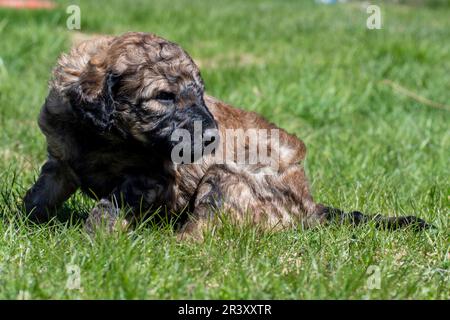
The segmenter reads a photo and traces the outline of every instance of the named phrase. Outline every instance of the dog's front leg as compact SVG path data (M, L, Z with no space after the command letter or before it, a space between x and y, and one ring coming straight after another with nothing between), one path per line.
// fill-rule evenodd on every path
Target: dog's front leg
M33 186L29 189L24 198L25 209L29 219L37 223L43 223L49 221L56 213L56 209L75 192L79 185L77 177L67 163L51 158L42 166L39 178Z

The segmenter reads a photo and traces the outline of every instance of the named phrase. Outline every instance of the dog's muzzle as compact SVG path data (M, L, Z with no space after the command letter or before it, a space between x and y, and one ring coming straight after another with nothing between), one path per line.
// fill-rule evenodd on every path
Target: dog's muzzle
M190 106L178 108L175 110L170 118L170 123L166 124L165 128L166 133L170 133L166 140L168 144L167 146L172 158L174 158L174 151L177 158L181 156L184 160L180 161L184 163L196 161L207 153L213 153L218 145L219 139L219 133L217 123L214 118L205 105L202 103L200 104L194 104ZM171 159L175 162L181 162L178 160Z

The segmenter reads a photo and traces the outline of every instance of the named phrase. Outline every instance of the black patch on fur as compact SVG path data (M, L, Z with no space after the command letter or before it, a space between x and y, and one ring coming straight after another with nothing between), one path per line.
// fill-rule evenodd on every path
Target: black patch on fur
M85 95L82 91L81 87L74 91L69 92L68 96L71 104L78 117L80 117L82 121L92 126L101 133L108 131L113 127L114 122L113 115L115 111L115 106L117 102L115 100L115 93L120 82L120 76L108 71L105 79L102 93L97 97L93 99Z

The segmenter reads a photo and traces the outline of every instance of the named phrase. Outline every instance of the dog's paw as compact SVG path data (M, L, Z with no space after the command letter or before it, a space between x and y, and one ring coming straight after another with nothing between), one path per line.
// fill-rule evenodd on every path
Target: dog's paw
M110 201L103 199L97 203L97 204L92 210L88 218L85 223L85 229L88 234L94 235L96 231L100 228L110 233L117 231L126 230L128 226L128 221L119 217L120 210Z

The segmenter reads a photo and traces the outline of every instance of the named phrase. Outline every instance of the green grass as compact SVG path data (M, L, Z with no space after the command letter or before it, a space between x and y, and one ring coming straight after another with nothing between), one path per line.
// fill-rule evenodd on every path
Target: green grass
M0 9L0 298L14 299L21 296L32 298L182 298L395 299L449 299L449 199L450 112L429 107L403 95L381 82L389 79L435 102L450 105L450 7L446 1L433 1L431 6L393 5L382 1L383 30L365 29L367 15L358 2L340 5L318 5L311 1L225 1L221 5L208 1L137 1L132 4L118 1L80 1L82 32L117 34L130 30L154 32L181 44L200 64L208 93L234 105L258 112L303 139L308 147L307 168L316 200L341 208L389 214L416 214L437 226L437 230L420 233L410 231L388 232L375 230L373 224L355 229L337 226L263 234L254 229L227 226L206 238L205 243L177 243L171 229L141 228L129 234L100 235L91 241L80 225L61 222L53 226L30 227L17 218L23 194L32 183L46 155L44 139L36 123L37 115L46 95L50 71L60 53L68 49L73 32L66 29L66 3L53 11L22 12ZM85 216L94 203L77 193L65 207L65 211ZM68 264L80 267L82 290L69 290L66 286ZM380 289L369 289L370 265L380 269Z

